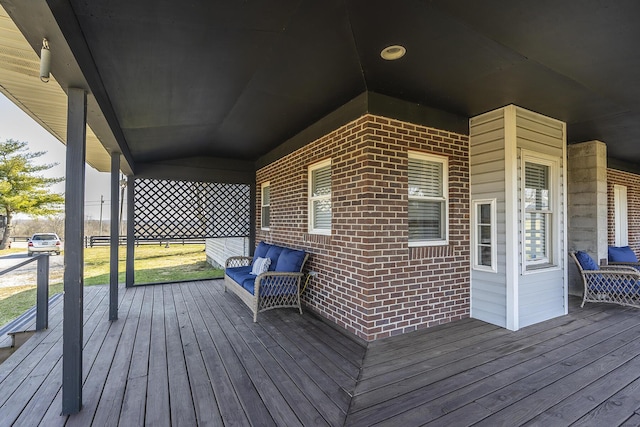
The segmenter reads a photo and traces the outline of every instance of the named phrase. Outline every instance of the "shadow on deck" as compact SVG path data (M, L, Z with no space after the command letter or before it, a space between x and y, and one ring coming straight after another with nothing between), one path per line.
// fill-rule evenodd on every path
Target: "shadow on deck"
M226 425L426 425L518 425L530 422L543 425L614 425L636 421L640 398L640 310L594 303L580 310L573 299L570 315L512 332L470 319L375 342L366 347L310 315L301 316L291 309L261 313L255 325L248 310L234 295L223 292L222 281L204 281L121 290L120 321L108 322L108 289L102 286L85 288L84 368L83 411L70 417L61 417L61 303L50 314L50 329L37 333L0 367L0 425Z

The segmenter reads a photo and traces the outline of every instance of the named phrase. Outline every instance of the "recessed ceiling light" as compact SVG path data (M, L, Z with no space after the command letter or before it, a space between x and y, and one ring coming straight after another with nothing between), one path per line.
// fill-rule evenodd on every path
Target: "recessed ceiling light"
M406 47L399 45L394 45L386 47L382 50L380 54L383 59L388 60L396 60L402 58L406 53Z

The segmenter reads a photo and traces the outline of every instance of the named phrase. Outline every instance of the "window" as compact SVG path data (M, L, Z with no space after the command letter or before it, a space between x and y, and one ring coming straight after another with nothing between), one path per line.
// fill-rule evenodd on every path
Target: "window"
M448 235L448 159L444 157L410 152L408 162L408 182L409 246L441 245L447 243Z
M316 234L331 234L331 159L318 163L309 167L309 232Z
M625 186L614 184L614 242L615 246L628 246L628 212L627 191L627 187Z
M478 200L473 202L473 223L474 225L472 238L473 252L472 254L473 266L476 269L496 272L497 254L496 208L496 199L490 200Z
M270 186L269 182L261 184L261 228L264 230L269 230L270 226Z
M525 157L524 166L524 260L527 269L553 264L552 244L554 231L553 216L553 176L557 167L555 163L541 159L530 160Z

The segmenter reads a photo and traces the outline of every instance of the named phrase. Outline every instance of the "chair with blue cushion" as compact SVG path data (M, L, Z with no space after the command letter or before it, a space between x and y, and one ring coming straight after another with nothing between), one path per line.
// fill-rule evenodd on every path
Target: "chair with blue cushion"
M581 251L576 251L569 254L575 262L583 280L584 288L583 301L580 307L584 307L585 302L605 302L640 308L640 273L633 266L625 265L615 265L599 266L588 253Z
M253 257L246 257L238 256L227 259L225 267L225 289L233 292L252 310L256 322L258 313L266 310L289 307L296 308L302 313L300 298L301 281L304 276L302 272L304 265L308 258L308 254L304 251L266 243L261 241L256 248ZM253 268L262 265L265 259L269 260L264 271Z

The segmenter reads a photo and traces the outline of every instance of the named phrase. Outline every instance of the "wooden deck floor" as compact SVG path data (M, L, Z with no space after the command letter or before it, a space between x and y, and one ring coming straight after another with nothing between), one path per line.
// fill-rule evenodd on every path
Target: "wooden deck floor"
M0 367L0 425L32 426L251 425L411 426L416 425L616 425L640 423L640 310L596 303L582 309L572 306L570 315L514 332L469 319L365 345L349 338L310 315L301 316L293 310L278 310L261 314L255 325L247 308L234 296L223 292L221 280L121 289L120 320L109 323L107 287L86 287L85 296L83 411L70 417L61 417L61 303L51 307L49 330L37 333Z

